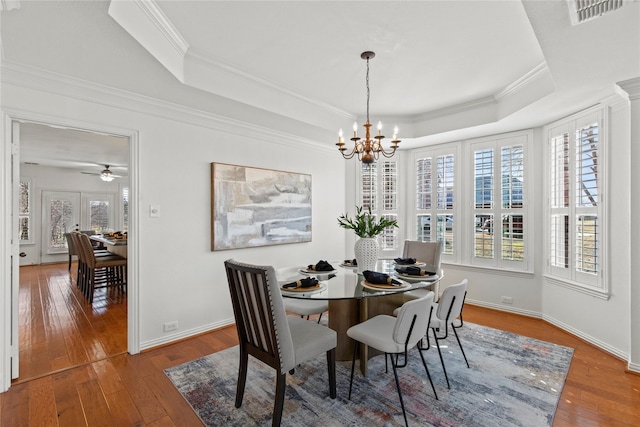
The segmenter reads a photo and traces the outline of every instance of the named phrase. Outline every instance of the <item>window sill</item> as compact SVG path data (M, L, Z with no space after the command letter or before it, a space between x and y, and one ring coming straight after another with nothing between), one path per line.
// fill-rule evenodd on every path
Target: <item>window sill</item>
M604 300L609 300L610 296L608 291L607 291L577 282L565 279L561 279L554 276L544 275L544 279L546 283L567 288L584 294Z
M459 270L475 272L480 273L500 275L505 276L526 278L529 279L534 277L534 273L530 271L516 270L492 267L471 265L467 264L462 264L441 262L444 267L446 265Z

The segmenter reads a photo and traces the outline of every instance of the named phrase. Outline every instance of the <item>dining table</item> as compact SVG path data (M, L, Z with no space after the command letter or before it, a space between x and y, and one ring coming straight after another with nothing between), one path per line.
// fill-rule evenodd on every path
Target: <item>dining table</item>
M329 262L334 269L330 271L314 271L306 267L290 267L278 270L278 279L283 297L314 300L328 300L328 326L337 332L336 361L352 360L355 343L345 334L350 327L380 314L393 315L393 311L411 298L415 298L415 291L426 289L435 290L444 273L441 271L437 274L425 276L413 276L397 272L394 260L378 260L374 271L386 274L397 281L400 285L383 288L368 283L356 267L340 262ZM360 343L359 351L360 369L366 376L368 360L372 357L381 353ZM283 286L306 277L316 277L318 284L310 288L283 288Z
M89 238L93 241L100 243L100 245L108 250L108 251L123 257L127 259L127 237L122 237L112 236L101 234L89 235Z

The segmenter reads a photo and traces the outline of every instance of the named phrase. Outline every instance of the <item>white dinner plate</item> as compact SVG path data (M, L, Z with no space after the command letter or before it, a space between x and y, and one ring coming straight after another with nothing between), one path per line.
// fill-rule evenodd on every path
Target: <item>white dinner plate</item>
M426 282L435 281L439 279L438 275L421 276L413 275L408 275L397 272L396 271L396 276L404 280L419 281L424 281Z
M361 283L363 287L369 289L373 290L378 291L392 292L406 289L412 286L410 283L403 282L401 285L395 286L387 285L386 287L382 285L369 284L365 279Z
M356 265L342 263L338 266L347 269L356 269L359 267Z
M334 270L326 271L318 271L310 270L306 268L301 268L297 271L302 274L311 276L322 275L327 275L334 274L338 271Z
M281 291L283 295L287 295L296 296L314 294L322 292L327 289L327 283L319 282L317 287L309 288L311 289L298 290L294 290L282 288L282 286L288 283L291 283L291 281L283 281L279 283Z
M393 263L396 267L401 268L405 268L414 266L417 267L421 267L426 266L426 263L419 261L417 261L413 264L401 264L397 263L394 261Z

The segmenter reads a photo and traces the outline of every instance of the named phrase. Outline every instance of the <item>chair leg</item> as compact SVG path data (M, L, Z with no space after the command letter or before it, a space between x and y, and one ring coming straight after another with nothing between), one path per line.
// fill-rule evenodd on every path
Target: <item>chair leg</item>
M274 405L273 415L272 422L272 427L279 427L281 423L284 401L286 386L286 372L277 376L276 393Z
M337 395L336 388L336 373L335 364L336 352L334 348L326 352L328 369L330 396L333 399L335 399Z
M429 380L436 399L437 400L439 400L438 396L431 378L429 369L428 368L422 351L419 345L417 348L419 352Z
M463 348L455 327L454 328L452 324L452 328L458 343L461 350L466 363L467 367L470 368L470 366L466 357L466 355Z
M450 390L450 385L443 358L439 344L439 341L436 332L434 328L432 328L433 333L435 340L435 344L438 351L441 362L445 376L446 382L447 382L447 386Z
M354 350L353 354L351 371L350 380L349 393L348 398L350 401L351 397L352 387L354 374L355 366L356 354L359 343L357 341L354 346Z
M239 408L242 404L245 387L248 367L248 354L240 348L240 355L238 376L237 385L235 405L236 408Z
M391 355L391 362L395 379L396 384L400 402L403 413L405 424L408 427L408 421L406 415L405 407L404 406L402 394L398 377L397 373L397 369L396 366L397 360L394 361L393 355Z
M321 320L323 313L319 313L321 314L319 315L317 323L319 324Z
M72 255L69 255L68 271L69 269L70 271L70 269L72 262Z

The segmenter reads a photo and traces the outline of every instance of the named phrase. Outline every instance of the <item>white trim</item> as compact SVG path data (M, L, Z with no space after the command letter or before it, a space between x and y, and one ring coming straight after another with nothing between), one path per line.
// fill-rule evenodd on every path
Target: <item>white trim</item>
M543 196L545 201L543 219L545 234L543 238L543 251L545 259L544 278L547 283L561 286L593 296L601 299L608 300L610 296L610 275L608 271L610 240L610 225L607 220L608 212L612 207L607 201L608 192L609 156L609 147L611 139L609 124L609 113L604 104L598 104L544 126L543 131L543 141L544 183ZM599 261L597 275L593 275L593 281L579 281L580 277L590 280L589 275L576 271L574 262L575 241L575 224L570 220L570 233L571 261L568 269L550 266L550 246L549 237L551 209L549 193L550 179L550 151L549 144L550 138L564 132L568 133L570 138L571 202L569 207L562 210L575 217L576 212L574 187L575 177L575 167L573 155L576 146L575 131L593 121L597 121L599 138L598 143L599 170L598 185L598 204L596 208L598 222L601 226L598 238L603 242L598 252ZM554 209L559 212L559 208Z
M168 335L141 343L141 350L148 350L160 346L177 342L177 341L189 338L194 336L212 331L235 323L234 317L229 319L225 319L217 322L207 324L200 327L191 329Z
M317 141L275 130L248 122L222 116L218 114L177 104L71 77L32 67L2 62L3 83L54 94L74 99L98 104L178 122L220 131L231 134L285 146L291 149L320 152L327 152L335 149ZM13 110L18 116L22 111ZM11 110L9 106L4 110Z
M11 277L12 262L11 257L11 207L11 180L11 119L6 113L2 113L2 123L0 123L0 131L3 142L0 149L0 165L2 166L0 174L0 224L1 236L7 236L0 241L0 285L0 324L0 393L8 390L11 383L11 360L12 352L11 339L12 311L11 288L12 284Z
M547 315L543 315L541 319L587 342L604 351L624 360L628 360L628 354L621 350L611 346L573 327Z
M563 287L576 291L601 299L605 300L609 300L610 296L609 292L601 289L595 286L592 286L571 280L548 274L543 275L545 283Z
M467 298L465 300L465 304L469 303L468 304L487 308L505 312L517 314L525 316L542 320L543 319L542 315L538 312L533 311L529 310L525 310L513 307L507 307L502 305L475 300Z
M176 51L180 55L185 56L190 46L179 31L175 28L171 22L158 6L154 0L147 0L143 1L139 0L133 0L133 3L143 11L143 12L160 32L169 43Z
M24 121L106 133L129 138L129 211L128 270L128 287L127 291L128 313L127 329L128 343L128 353L133 354L140 353L140 275L137 267L140 259L139 248L139 217L137 212L139 204L140 167L139 152L140 139L138 131L130 129L78 120L69 118L4 108L2 115L3 123L10 128L13 120ZM8 390L11 382L10 375L11 370L10 359L11 352L10 335L2 336L5 329L10 327L11 301L9 297L11 289L10 271L10 249L9 239L4 239L0 244L0 266L4 276L1 283L5 283L0 290L0 307L4 313L2 321L3 326L0 332L0 392ZM0 176L0 210L0 220L8 212L5 198L10 197L10 180L7 181L7 174L11 172L11 167L6 167L6 163L11 161L10 149L12 145L4 143L4 149L0 154L0 163L4 162L3 172ZM3 220L5 232L4 236L11 229L9 223L11 215ZM10 141L11 134L5 129L4 136Z

